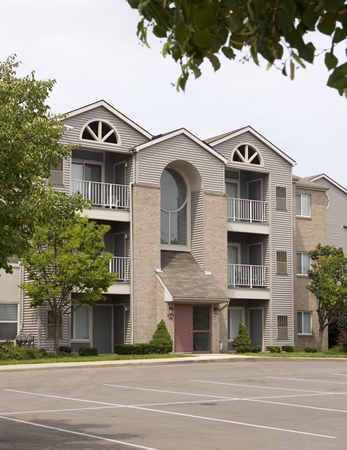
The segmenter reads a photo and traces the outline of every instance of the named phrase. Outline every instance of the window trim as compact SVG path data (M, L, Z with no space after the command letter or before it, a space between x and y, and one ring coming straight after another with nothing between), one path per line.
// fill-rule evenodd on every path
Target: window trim
M276 250L276 275L283 276L288 276L288 251L286 250ZM278 264L286 264L286 268L285 272L279 271L279 267ZM285 254L285 261L279 261L279 253L283 254L281 255L284 256Z
M312 336L312 311L297 311L297 334L300 336ZM304 332L306 331L299 332L299 322L301 322L301 329L304 330L304 314L310 314L310 332ZM301 320L299 320L299 314L301 314Z
M282 340L286 341L289 340L289 329L288 322L289 324L288 315L277 315L276 318L276 322L277 328L276 326L277 332L277 340ZM279 336L279 332L280 328L282 330L286 330L286 337ZM285 318L286 325L279 325L279 318Z
M300 256L301 254L301 268L303 269L304 266L303 261L303 255L308 255L309 259L309 269L307 270L310 270L311 264L311 260L308 252L304 252L303 251L299 252L296 252L297 259L299 254ZM298 264L296 264L296 275L298 276L307 277L308 275L308 273L299 273L298 270Z
M108 121L104 119L96 117L97 118L93 118L85 123L81 128L79 139L82 143L83 141L83 147L86 143L88 145L86 146L104 145L114 147L121 147L122 145L121 138L115 126ZM93 122L100 122L104 123L110 127L115 133L117 141L116 143L105 142L102 140L98 138L97 140L91 140L85 139L82 137L85 129Z
M16 324L16 334L15 338L17 336L19 329L19 303L13 302L7 302L5 303L0 303L3 305L15 305L16 307L16 319L15 321L7 320L1 320L1 317L0 320L0 324ZM0 341L2 342L6 341L5 339L1 339Z
M230 159L230 163L233 164L238 164L251 166L256 167L264 167L264 163L263 158L259 150L252 144L248 142L241 142L235 147L231 153ZM245 155L247 155L246 159L240 154L239 149L242 145L246 147L245 151ZM248 150L249 146L253 151L254 149L254 154L249 159L248 154ZM234 155L235 155L237 151L241 160L242 159L241 161L234 161ZM257 155L259 159L259 164L256 164L252 162Z
M276 209L278 211L288 211L287 206L287 196L288 198L287 191L287 187L285 186L277 186L275 187ZM277 195L277 189L284 189L285 193L285 197L281 197ZM284 205L284 206L281 205L281 201Z
M296 193L296 217L303 218L311 218L311 195L309 194ZM300 214L297 213L297 201L298 197L308 197L309 199L309 214L307 215L303 214L302 207L302 202L301 200L300 210Z

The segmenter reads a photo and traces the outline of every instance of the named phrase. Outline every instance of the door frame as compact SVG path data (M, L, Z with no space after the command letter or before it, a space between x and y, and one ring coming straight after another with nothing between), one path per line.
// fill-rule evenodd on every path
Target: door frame
M263 351L264 345L264 307L249 307L248 310L248 320L249 336L251 333L251 328L250 315L250 311L253 310L257 310L255 309L261 310L262 314L261 326L262 328L262 339L261 346Z
M233 310L241 310L242 312L242 322L239 322L245 324L245 307L243 306L229 306L228 309L228 338L227 336L228 344L228 352L229 350L229 342L231 348L231 341L235 338L230 338L230 331L231 315L230 311Z
M257 201L262 201L263 197L263 179L261 178L256 178L258 179L248 180L247 183L247 199L250 200L252 200L249 197L249 185L252 183L261 181L260 182L260 186L261 184L260 191L260 200Z
M260 264L262 267L264 261L263 256L264 256L263 251L263 242L255 242L247 245L247 252L248 264L251 265L250 260L250 255L249 250L251 246L253 246L260 245L261 249L261 258L262 264ZM251 264L254 265L256 264Z

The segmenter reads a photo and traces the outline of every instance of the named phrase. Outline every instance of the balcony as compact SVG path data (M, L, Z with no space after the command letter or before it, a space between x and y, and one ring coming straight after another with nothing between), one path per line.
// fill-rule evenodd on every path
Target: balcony
M126 257L114 257L110 262L110 267L109 269L111 273L117 273L117 282L129 283L130 279L130 258Z
M118 209L129 210L129 187L124 185L113 184L100 182L80 180L72 180L72 193L79 191L82 194L83 198L91 201L93 206L94 206L112 209Z
M241 199L228 197L227 200L228 209L227 210L227 215L228 221L242 221L252 223L268 223L267 210L267 202L263 201L245 199Z
M268 288L268 280L267 273L268 271L266 266L256 265L230 264L228 264L228 288L246 288L250 289L259 288Z

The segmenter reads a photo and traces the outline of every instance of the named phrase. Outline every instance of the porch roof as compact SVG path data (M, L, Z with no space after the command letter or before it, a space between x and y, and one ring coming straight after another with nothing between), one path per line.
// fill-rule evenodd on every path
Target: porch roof
M191 254L188 252L161 251L161 272L156 273L171 294L173 301L179 302L192 303L200 302L209 303L217 303L228 302L227 293L222 290L217 283L212 274L205 273Z

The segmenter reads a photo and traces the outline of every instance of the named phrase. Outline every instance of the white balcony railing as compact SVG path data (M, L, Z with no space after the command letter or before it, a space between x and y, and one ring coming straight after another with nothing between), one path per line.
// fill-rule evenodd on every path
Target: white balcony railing
M227 202L228 207L227 214L228 220L233 221L241 221L263 223L268 223L267 212L267 202L263 201L243 199L234 198L228 197Z
M228 264L228 287L240 287L255 288L268 287L267 267L259 265Z
M84 199L90 200L94 206L99 206L107 208L120 209L129 209L129 187L124 185L123 185L81 180L72 180L72 193L79 191L82 194Z
M129 282L130 280L130 258L126 257L114 257L110 262L110 269L109 269L111 273L117 273L117 282Z

